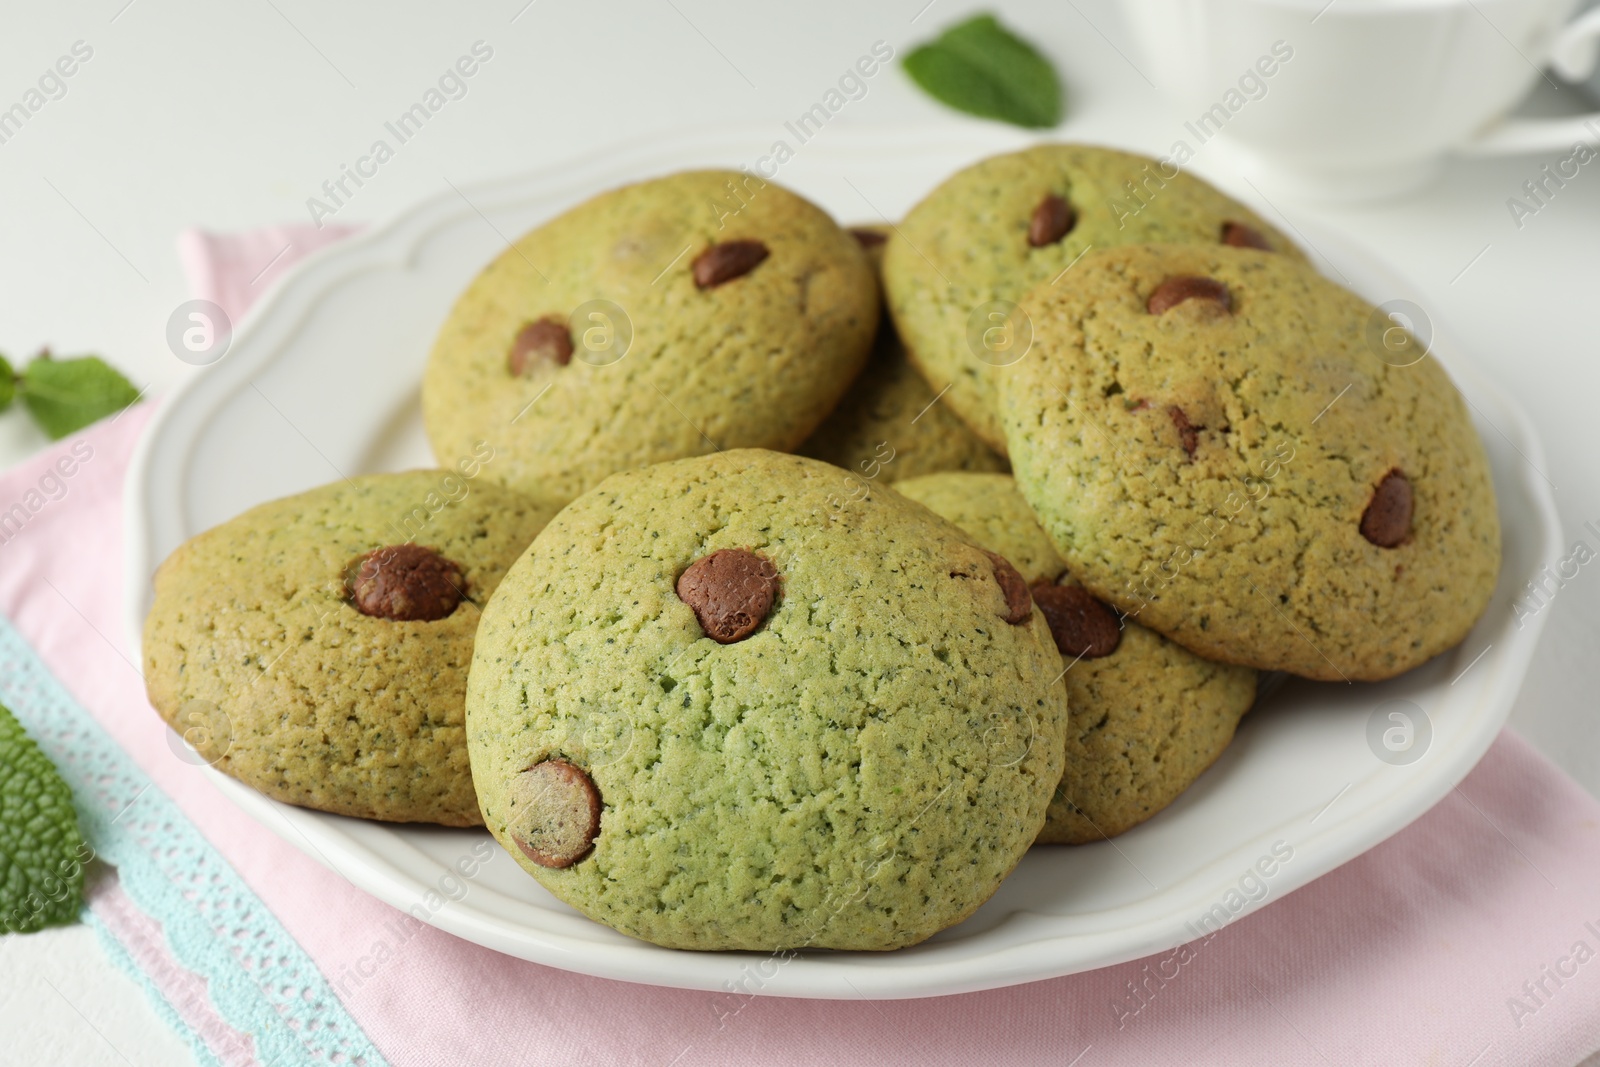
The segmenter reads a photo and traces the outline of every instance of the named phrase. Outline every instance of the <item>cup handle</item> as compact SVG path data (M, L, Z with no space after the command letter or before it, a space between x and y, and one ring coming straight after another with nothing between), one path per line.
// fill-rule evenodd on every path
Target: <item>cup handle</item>
M1555 119L1505 119L1494 123L1473 139L1458 147L1460 153L1473 156L1494 156L1565 150L1580 142L1600 143L1600 111L1584 115ZM1562 30L1551 49L1550 64L1563 79L1576 82L1590 76L1600 59L1600 6L1585 13Z

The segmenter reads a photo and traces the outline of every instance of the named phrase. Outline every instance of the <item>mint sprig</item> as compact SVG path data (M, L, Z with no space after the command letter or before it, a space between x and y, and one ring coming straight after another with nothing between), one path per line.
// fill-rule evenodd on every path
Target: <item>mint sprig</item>
M138 399L139 393L125 376L96 355L57 359L45 350L32 360L19 376L4 357L0 355L0 410L4 409L17 394L34 419L51 439L60 439L127 407Z
M93 854L81 836L70 789L52 764L8 709L0 704L0 932L29 932L74 921L81 907L85 863Z
M981 14L945 30L938 38L911 51L902 62L911 79L932 97L959 111L1028 128L1050 128L1060 123L1063 113L1063 94L1055 68L1036 48L1001 25L992 14Z

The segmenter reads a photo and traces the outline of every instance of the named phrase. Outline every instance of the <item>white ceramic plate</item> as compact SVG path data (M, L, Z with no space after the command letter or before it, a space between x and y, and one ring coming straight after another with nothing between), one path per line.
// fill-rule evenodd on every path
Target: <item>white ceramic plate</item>
M1380 685L1284 684L1259 703L1219 762L1164 813L1110 843L1033 850L995 896L969 920L915 948L884 954L808 952L777 966L754 954L676 952L626 938L559 903L500 851L468 881L451 874L455 862L489 839L485 833L366 822L280 805L218 774L218 785L247 812L361 888L451 933L497 950L553 966L618 979L712 991L740 978L751 991L795 997L888 998L949 994L1043 979L1137 958L1190 940L1207 911L1233 916L1279 898L1391 836L1445 796L1481 757L1505 721L1531 656L1543 615L1518 630L1510 610L1513 596L1534 572L1559 558L1558 529L1538 441L1527 419L1443 337L1433 347L1472 402L1493 466L1504 529L1504 567L1493 605L1462 646L1400 679ZM708 137L619 151L521 179L445 193L379 228L320 253L299 267L242 324L226 357L164 403L134 457L128 485L127 600L131 632L138 635L156 565L183 540L258 503L356 473L433 465L421 428L417 384L436 328L461 289L513 236L602 188L684 167L752 163L765 137ZM783 167L778 179L849 221L897 216L951 171L988 153L1019 146L1012 136L830 130ZM1322 257L1323 269L1376 303L1412 295L1374 259L1302 224L1297 237ZM1432 732L1424 755L1406 766L1383 762L1369 744L1369 719L1391 699L1420 707ZM1276 846L1281 861L1260 888L1244 875Z

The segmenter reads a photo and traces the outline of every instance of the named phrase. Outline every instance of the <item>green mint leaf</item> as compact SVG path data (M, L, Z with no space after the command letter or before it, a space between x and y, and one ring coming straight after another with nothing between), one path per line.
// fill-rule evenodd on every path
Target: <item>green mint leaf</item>
M16 389L14 370L9 362L4 356L0 354L0 411L4 411L10 405L14 398Z
M92 854L80 833L69 787L9 710L0 705L0 933L27 932L74 921L80 911L85 864Z
M37 422L52 439L60 439L132 404L139 393L122 374L95 355L57 360L43 353L27 365L21 379L22 400Z
M947 29L936 40L915 49L904 58L903 65L913 81L934 98L957 110L1027 128L1050 128L1061 122L1063 111L1062 89L1054 67L1037 49L1002 26L993 15L983 14Z

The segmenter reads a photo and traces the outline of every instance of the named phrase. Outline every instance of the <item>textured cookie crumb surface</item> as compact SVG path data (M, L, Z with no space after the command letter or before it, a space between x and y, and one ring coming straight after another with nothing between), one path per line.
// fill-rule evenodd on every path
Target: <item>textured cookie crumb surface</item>
M460 826L480 824L465 745L464 710L467 674L481 606L552 513L519 494L440 469L360 477L261 505L184 543L158 570L143 642L146 681L152 705L205 761L276 800L340 814L393 821L424 821ZM381 552L408 534L455 569L463 598L441 619L394 619L362 614L352 602L350 576L369 560L378 579L386 573Z
M1004 458L980 440L951 409L910 362L888 315L883 316L868 364L832 412L795 451L886 483L946 470L1003 471L1009 469ZM883 247L891 230L889 226L860 226L850 232L871 234L879 243L864 245L875 267L880 267Z
M1256 671L1207 661L1132 621L1123 619L1119 638L1110 652L1092 659L1062 652L1071 718L1065 737L1065 762L1061 780L1053 795L1038 843L1088 844L1125 832L1167 806L1222 754L1256 695ZM1034 600L1044 609L1049 599L1037 583L1062 583L1055 587L1084 596L1011 478L1001 475L949 473L898 482L895 488L967 531L981 546L1013 557L1029 582L1035 583Z
M614 475L562 511L509 574L484 614L468 691L468 745L487 826L528 871L562 900L621 931L665 946L698 949L894 948L914 943L964 918L991 895L1037 834L1060 773L1067 704L1059 657L1041 614L1014 625L988 555L959 530L895 493L816 460L740 449ZM550 758L570 762L591 778L604 804L592 852L563 870L540 866L518 850L513 783L520 772ZM731 644L716 642L678 592L679 578L697 561L728 549L769 560L779 591L759 627Z
M1201 246L1222 244L1227 223L1242 224L1283 258L1303 261L1303 252L1257 214L1186 171L1142 156L1088 145L1046 144L982 160L945 179L908 213L886 242L883 267L886 301L910 357L936 392L987 444L1003 453L1007 447L998 409L998 381L1025 349L1026 322L1007 313L1033 286L1050 283L1070 289L1076 278L1081 256L1093 249L1149 242L1183 242Z
M1091 251L1076 267L1072 286L1040 286L1023 301L1036 331L1034 350L1001 377L1002 403L1018 485L1079 580L1106 602L1207 658L1334 681L1379 680L1408 670L1460 642L1489 602L1501 562L1499 524L1487 460L1463 399L1435 358L1413 340L1398 361L1382 343L1398 326L1364 301L1298 262L1250 248L1163 245ZM1176 276L1213 279L1230 293L1231 311L1220 313L1212 300L1188 300L1152 315L1150 295Z
M465 453L471 442L487 435L502 453L489 475L543 503L562 505L615 471L731 447L794 448L814 430L863 367L878 323L880 300L875 275L859 242L818 207L773 183L739 172L693 170L602 192L520 237L469 283L439 331L421 385L424 422L436 456L443 460ZM530 323L556 327L531 336Z

